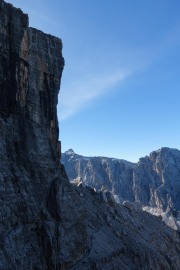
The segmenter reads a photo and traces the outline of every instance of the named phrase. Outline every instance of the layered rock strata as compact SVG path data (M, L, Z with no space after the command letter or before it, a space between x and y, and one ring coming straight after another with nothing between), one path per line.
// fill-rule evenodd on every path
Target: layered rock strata
M56 110L57 99L64 62L61 54L62 44L59 39L45 34L40 31L28 27L28 17L19 10L0 0L0 112L0 270L16 269L41 270L88 269L178 269L180 262L180 242L176 233L155 217L151 218L149 214L129 205L121 206L116 205L112 199L107 196L105 202L101 195L93 190L80 187L72 186L69 182L63 167L59 162L60 154L60 148L58 140L58 126Z

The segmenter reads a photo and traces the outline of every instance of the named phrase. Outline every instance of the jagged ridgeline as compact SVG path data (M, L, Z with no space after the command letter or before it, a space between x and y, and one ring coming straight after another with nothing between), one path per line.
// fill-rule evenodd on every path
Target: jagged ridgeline
M114 197L117 203L122 203L126 201L133 203L139 203L144 210L160 217L170 226L176 230L180 230L180 150L164 147L156 151L153 151L150 155L139 159L139 162L135 163L129 162L125 160L105 157L85 157L77 154L71 149L62 154L61 162L65 165L66 171L70 181L75 184L82 182L82 185L94 188L98 191L105 190L109 191Z
M157 218L142 212L137 208L127 206L119 206L112 200L104 201L98 193L80 187L72 186L69 182L63 167L59 162L60 154L60 144L58 140L59 134L56 108L61 76L64 64L62 53L62 44L60 39L28 27L28 17L20 10L0 0L0 269L7 270L14 269L31 270L38 269L43 270L60 269L102 269L179 269L180 261L180 243L177 234Z

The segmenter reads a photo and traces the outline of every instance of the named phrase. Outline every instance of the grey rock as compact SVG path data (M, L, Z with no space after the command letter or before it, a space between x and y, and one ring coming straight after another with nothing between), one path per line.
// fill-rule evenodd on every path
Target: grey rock
M135 201L140 202L144 205L144 209L148 211L157 215L161 215L168 225L169 225L175 229L180 229L180 151L176 149L172 149L164 147L156 151L153 151L150 155L144 158L141 158L134 168L133 173L133 188L135 196Z
M60 178L60 168L59 164L60 152L60 145L58 141L58 124L56 111L57 97L59 91L61 74L63 69L64 61L61 54L62 44L60 39L45 34L40 31L28 27L28 16L23 14L21 10L17 9L1 0L0 3L0 55L0 240L0 258L1 264L0 269L55 269L56 265L60 264L58 257L57 238L56 228L59 223L59 213L55 204L54 189Z
M111 196L106 194L107 202L100 201L97 192L90 188L70 184L63 165L59 164L60 152L60 144L58 140L58 125L56 109L57 99L64 62L61 53L62 45L61 40L28 27L28 17L20 10L0 0L0 33L1 37L0 50L0 184L0 269L5 270L27 270L100 269L173 269L178 270L180 263L180 240L176 232L168 227L156 217L151 217L148 213L122 206L111 202Z
M85 185L95 187L98 191L107 190L113 194L118 203L123 203L124 201L128 201L132 203L136 202L146 211L158 216L162 216L162 218L168 225L177 230L180 230L180 151L176 149L164 148L158 150L153 152L148 156L139 159L138 163L132 163L122 160L104 157L85 157L75 154L73 150L69 150L62 154L62 162L66 168L68 176L71 182L76 183L80 181Z
M99 191L101 190L108 191L112 192L115 197L121 202L125 200L134 201L135 197L132 189L133 185L132 177L135 164L127 161L113 158L101 157L86 157L76 154L71 148L69 150L62 154L61 162L65 165L66 170L71 183L77 183L81 182L85 185L90 187L95 188Z

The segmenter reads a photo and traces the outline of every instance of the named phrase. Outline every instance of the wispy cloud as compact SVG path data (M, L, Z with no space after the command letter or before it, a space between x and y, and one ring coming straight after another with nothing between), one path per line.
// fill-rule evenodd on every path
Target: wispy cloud
M130 70L121 70L113 74L107 75L102 75L97 77L97 75L92 77L81 79L81 81L72 83L61 93L60 98L60 105L59 118L60 120L64 120L77 113L86 107L94 100L98 98L103 95L107 94L112 88L118 85L123 81L129 76L132 74L132 70L128 69Z
M180 27L180 22L174 28L163 36L159 36L159 40L154 40L147 46L136 48L121 48L117 51L113 51L109 54L98 52L98 55L94 55L90 58L86 59L87 63L85 63L85 59L75 59L75 64L71 66L71 75L66 80L66 85L62 85L59 101L60 104L58 112L60 121L65 120L89 106L91 105L91 102L106 94L112 93L113 89L119 87L120 91L120 86L123 81L140 71L147 69L160 60L173 50L174 46L180 45L179 31ZM99 59L96 62L97 66L96 67L91 59ZM91 74L90 76L86 77L86 74ZM94 71L92 68L93 65Z

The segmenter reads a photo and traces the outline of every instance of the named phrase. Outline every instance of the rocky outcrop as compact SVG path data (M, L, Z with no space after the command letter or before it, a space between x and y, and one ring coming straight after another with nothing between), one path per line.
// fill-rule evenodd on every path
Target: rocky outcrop
M61 54L62 44L59 39L45 34L40 31L28 27L28 17L19 10L0 0L0 33L1 37L0 60L0 269L4 270L17 269L39 270L64 269L105 269L178 269L180 262L180 241L177 234L156 217L151 217L147 212L142 212L133 205L126 204L122 206L115 204L108 192L104 195L82 186L77 187L70 184L63 167L59 162L60 154L60 145L58 141L58 126L56 110L57 99L64 62Z
M176 149L164 148L153 152L148 156L141 158L134 168L133 173L133 188L135 196L135 201L141 202L144 206L144 210L148 211L156 215L161 215L164 221L169 225L175 229L180 229L180 151Z
M62 154L61 162L65 165L66 171L69 178L72 183L77 183L82 182L85 186L89 186L99 191L101 190L110 191L115 197L117 201L122 203L127 200L133 203L134 199L134 195L132 187L133 183L132 182L133 169L135 164L127 161L113 158L103 157L86 157L76 154L71 148L69 150Z
M104 189L112 192L117 202L123 203L123 201L136 202L140 203L143 207L143 209L151 213L162 217L163 220L169 225L175 229L180 229L180 151L176 149L162 148L161 149L153 152L150 155L140 159L138 163L132 163L122 160L104 157L85 157L75 154L73 150L71 149L62 154L62 163L65 165L70 181L75 183L81 181L85 185L100 190Z

